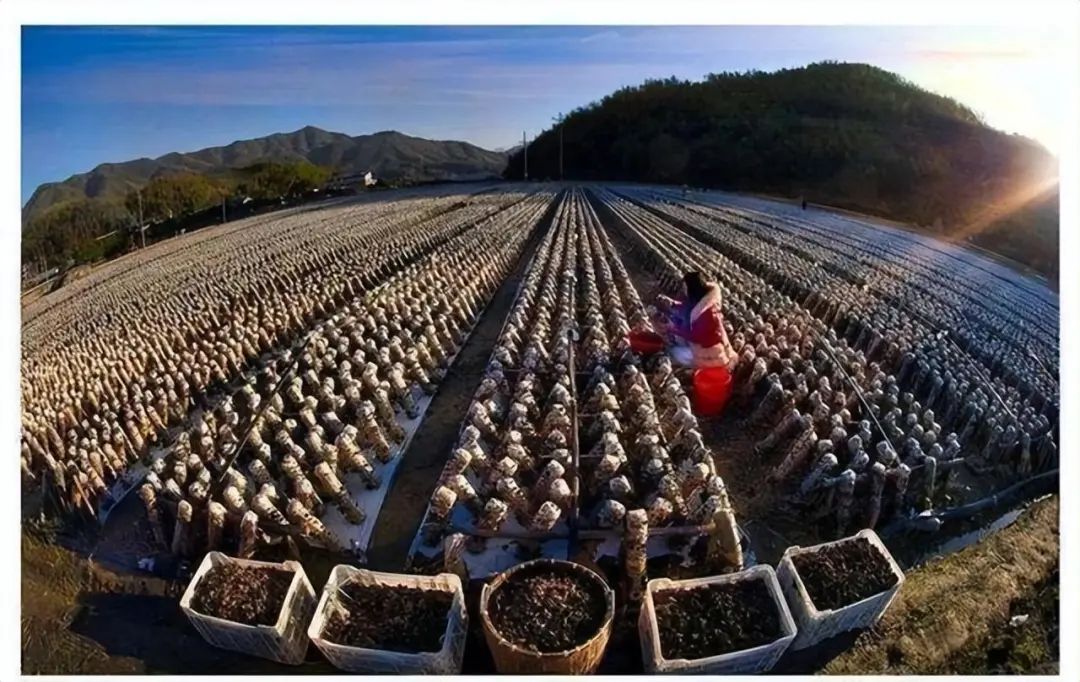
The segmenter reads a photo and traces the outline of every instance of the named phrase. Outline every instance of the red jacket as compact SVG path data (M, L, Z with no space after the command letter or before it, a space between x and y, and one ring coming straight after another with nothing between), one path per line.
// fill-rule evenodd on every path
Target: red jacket
M723 325L720 309L721 298L718 288L713 286L706 295L690 310L686 310L686 303L680 303L678 312L673 330L675 334L694 344L704 347L710 347L720 344L726 344L726 331Z
M730 361L730 346L723 323L721 311L721 297L719 288L713 284L706 295L690 310L686 310L685 303L679 304L673 331L677 335L687 340L693 352L695 367L719 366L726 366Z

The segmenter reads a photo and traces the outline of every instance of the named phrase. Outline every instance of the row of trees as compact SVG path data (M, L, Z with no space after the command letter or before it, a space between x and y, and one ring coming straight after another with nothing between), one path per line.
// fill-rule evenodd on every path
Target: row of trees
M323 186L332 177L332 169L305 162L286 164L287 163L265 162L247 168L238 184L238 192L256 199L269 199L303 194Z
M179 173L155 177L142 187L132 190L119 202L93 198L73 200L53 206L34 218L25 226L22 242L22 261L43 270L53 266L92 261L117 255L127 249L138 232L139 215L145 225L176 221L221 205L223 201L250 198L257 201L299 196L323 186L332 175L331 169L304 162L292 163L266 162L240 169L228 175L214 176L192 173Z
M133 223L132 217L124 207L115 203L88 199L82 199L63 203L50 208L32 221L23 232L21 250L23 263L32 263L41 271L73 261L84 262L111 255L107 250L122 249L127 240L113 240L99 239L104 235L114 232L125 235Z
M214 179L204 175L186 173L153 178L146 186L129 192L124 201L124 207L137 221L141 211L142 219L147 223L155 223L199 211L219 203L235 190L231 184L221 179Z

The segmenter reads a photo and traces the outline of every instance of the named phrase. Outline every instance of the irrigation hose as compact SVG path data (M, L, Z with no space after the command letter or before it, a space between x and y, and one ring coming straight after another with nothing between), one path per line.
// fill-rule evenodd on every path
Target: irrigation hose
M966 504L946 509L930 510L921 514L899 519L878 531L882 537L892 536L905 531L912 530L935 532L940 529L943 521L969 518L987 510L997 507L1016 496L1018 492L1035 482L1057 478L1059 470L1056 469L1029 477L995 493Z
M1059 469L1054 469L1050 471L1035 475L1013 484L1002 490L970 503L956 507L932 512L929 516L943 520L969 517L984 510L995 507L1016 493L1016 492L1034 482L1058 477Z

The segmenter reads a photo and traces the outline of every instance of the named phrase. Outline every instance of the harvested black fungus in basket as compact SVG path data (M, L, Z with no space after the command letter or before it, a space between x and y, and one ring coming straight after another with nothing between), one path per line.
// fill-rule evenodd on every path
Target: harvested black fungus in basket
M665 659L699 659L748 649L773 642L781 636L779 611L764 581L753 579L730 583L705 585L688 589L673 589L656 592L653 597L660 639L661 653Z
M395 652L410 653L436 652L441 650L454 595L445 591L414 588L367 585L347 583L338 590L337 600L348 612L344 615L337 611L330 614L323 629L323 636L326 640L341 645Z
M494 629L507 640L520 647L537 653L549 653L567 651L588 642L601 630L606 613L606 600L602 585L588 577L563 569L553 569L549 566L537 566L517 572L496 589L489 602L489 614Z
M234 564L220 564L213 567L203 576L195 590L191 604L193 610L200 613L247 625L261 625L272 626L277 622L295 573L279 569L242 567Z
M852 604L887 590L894 586L898 580L888 561L877 548L863 537L851 541L825 547L813 552L794 555L792 561L816 610L831 610Z

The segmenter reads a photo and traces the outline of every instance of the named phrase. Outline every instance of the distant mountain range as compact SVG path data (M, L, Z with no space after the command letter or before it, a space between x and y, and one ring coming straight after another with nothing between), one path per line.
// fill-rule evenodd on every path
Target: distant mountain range
M294 162L305 161L318 165L331 167L341 174L354 174L372 171L376 177L393 181L405 179L414 181L465 180L500 176L506 165L508 153L490 151L462 141L437 141L409 136L392 130L366 135L352 136L309 126L290 133L280 133L187 153L173 152L154 159L143 158L120 163L104 163L88 172L74 175L61 182L45 183L38 187L23 208L23 224L50 207L69 200L93 198L122 200L128 192L144 185L153 178L164 174L192 172L215 176L226 176L242 168L264 161Z

